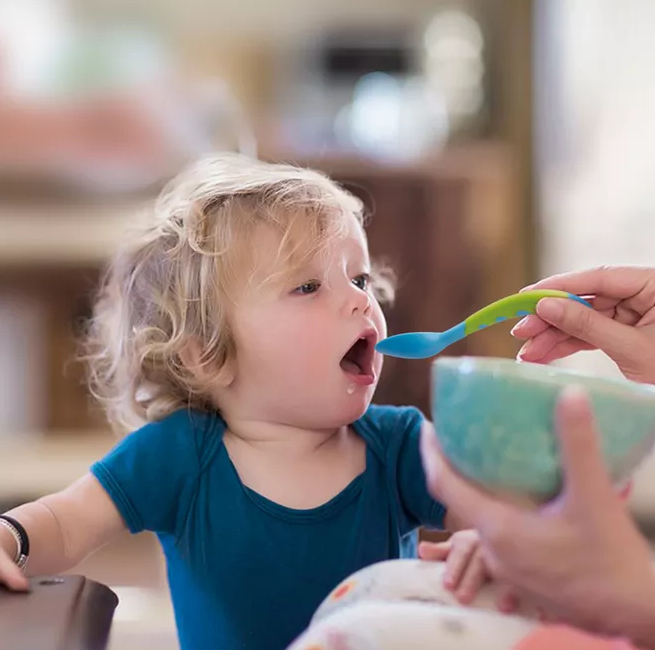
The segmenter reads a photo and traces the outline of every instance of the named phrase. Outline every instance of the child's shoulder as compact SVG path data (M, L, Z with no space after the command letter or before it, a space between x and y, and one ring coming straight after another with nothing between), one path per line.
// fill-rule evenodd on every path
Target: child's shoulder
M222 433L224 426L224 421L217 413L188 408L181 408L172 412L160 419L145 424L134 433L147 431L152 435L156 433L173 434L174 432L181 433L195 433L208 431L209 429Z
M383 429L394 428L401 426L419 426L425 419L424 414L417 408L413 406L402 406L371 404L366 412L359 421L369 425Z
M386 451L396 449L406 440L412 438L419 438L421 426L426 418L420 410L413 406L401 406L372 404L361 418L356 422L356 428L365 439L368 444Z
M162 432L185 431L189 432L211 428L223 430L224 426L224 422L218 413L185 407L174 410L163 417L146 423L137 429L132 433L151 432Z
M199 478L217 455L223 436L224 427L219 415L184 409L172 413L159 420L148 423L126 436L104 457L92 465L91 471L113 500L133 534L142 530L161 531L177 534L199 485Z
M181 458L190 455L201 459L207 455L213 453L222 440L225 427L224 422L218 414L190 409L179 409L158 420L147 423L126 436L117 447L127 450L136 451L140 449L149 449L149 453L155 455L155 450L159 454L169 454Z

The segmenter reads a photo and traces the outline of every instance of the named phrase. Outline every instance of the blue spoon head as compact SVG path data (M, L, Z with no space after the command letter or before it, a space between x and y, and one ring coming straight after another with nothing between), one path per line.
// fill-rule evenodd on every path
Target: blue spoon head
M577 295L569 293L569 298L584 305L585 306L593 309L593 307L588 301L581 297Z
M421 359L433 357L443 349L443 346L439 344L439 333L417 332L410 332L389 337L378 342L376 346L377 351L387 356L409 359Z

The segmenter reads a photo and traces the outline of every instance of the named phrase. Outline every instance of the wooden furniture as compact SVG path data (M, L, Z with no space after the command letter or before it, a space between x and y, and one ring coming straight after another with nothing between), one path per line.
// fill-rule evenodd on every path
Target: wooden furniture
M445 153L412 166L388 166L355 160L324 159L308 161L308 165L322 169L363 200L370 215L367 230L372 257L387 261L398 274L398 288L395 305L387 311L389 332L418 331L441 331L449 328L487 303L516 291L527 282L527 265L521 240L523 230L520 216L514 208L515 200L513 170L508 153L500 146L489 144ZM426 413L430 413L429 384L430 360L412 361L387 358L375 401L382 403L416 405ZM446 351L450 355L512 356L518 349L504 325L463 340Z
M59 577L38 577L30 579L30 591L26 593L13 593L0 586L0 629L2 633L2 647L8 650L104 650L107 646L111 624L118 599L108 587L80 576L63 576Z
M395 306L388 311L389 332L446 329L490 301L517 290L528 280L523 252L523 221L516 207L515 174L509 154L501 144L489 143L454 149L412 165L386 165L358 159L320 159L301 162L322 169L363 198L371 215L368 233L372 255L386 259L396 270L400 283ZM37 295L45 307L46 357L43 364L47 375L45 429L50 432L94 429L103 424L101 415L90 403L79 364L72 362L76 351L78 327L88 310L100 269L130 225L139 219L150 203L142 197L132 202L75 202L49 201L0 203L0 298L13 290ZM429 361L415 362L388 359L375 401L397 404L414 404L429 413ZM508 327L498 326L472 336L448 350L449 354L512 356L518 348L507 333ZM285 156L277 151L273 158L281 160Z

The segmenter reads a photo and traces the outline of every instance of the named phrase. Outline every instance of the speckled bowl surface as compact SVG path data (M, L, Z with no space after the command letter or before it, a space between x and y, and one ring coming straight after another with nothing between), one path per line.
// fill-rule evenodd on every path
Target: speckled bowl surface
M573 384L583 387L590 397L601 437L604 456L612 478L618 484L626 481L651 450L655 441L655 388L625 380L601 378L551 366L519 363L507 359L441 356L432 364L432 416L440 443L449 461L461 474L494 492L542 503L552 498L559 492L562 476L554 424L554 411L557 399L564 387Z

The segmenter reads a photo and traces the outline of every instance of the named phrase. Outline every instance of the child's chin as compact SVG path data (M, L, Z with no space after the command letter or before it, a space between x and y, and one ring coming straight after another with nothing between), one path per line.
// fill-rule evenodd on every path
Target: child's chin
M360 418L368 409L371 403L373 395L373 390L362 390L361 388L351 395L347 395L342 407L345 419L349 420L351 422Z

